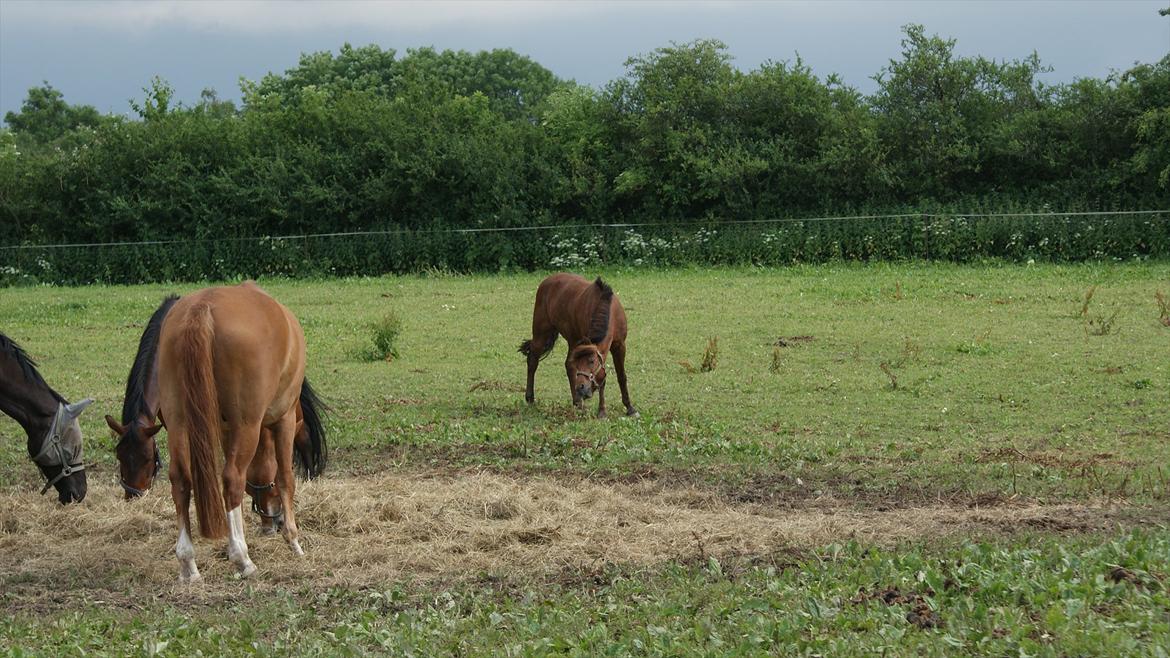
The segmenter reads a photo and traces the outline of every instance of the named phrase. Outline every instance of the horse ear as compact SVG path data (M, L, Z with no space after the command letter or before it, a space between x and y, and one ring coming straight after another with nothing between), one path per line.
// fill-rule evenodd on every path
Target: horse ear
M65 408L67 415L71 418L77 418L82 412L86 408L95 401L89 397L78 402L66 405Z
M142 430L143 434L146 438L150 438L156 435L164 426L160 424L155 425Z
M110 415L106 415L105 418L107 424L116 436L120 436L125 433L125 428L121 425Z

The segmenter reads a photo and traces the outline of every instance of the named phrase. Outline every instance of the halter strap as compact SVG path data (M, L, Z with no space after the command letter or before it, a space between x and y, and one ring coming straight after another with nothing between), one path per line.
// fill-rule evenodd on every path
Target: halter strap
M119 483L125 492L137 497L144 496L152 486L154 481L160 471L162 464L160 454L156 444L154 455L154 469L146 488L139 489L127 484L123 478L119 475Z
M598 366L590 372L580 370L576 371L576 375L587 377L592 382L596 382L596 374L605 368L605 356L599 351L601 350L594 350L598 357Z
M35 463L46 467L60 464L61 470L55 477L51 478L46 477L46 483L40 492L42 496L57 482L77 472L83 471L85 467L83 463L70 464L61 441L62 436L61 421L64 417L66 410L65 404L59 402L53 421L48 432L42 442L42 447L36 456L32 458ZM55 456L56 462L41 462L44 457Z
M258 485L246 480L246 489L251 489L252 503L252 510L263 518L282 522L283 518L283 510L279 511L274 514L267 513L260 507L259 502L256 496L261 492L273 489L277 485L274 481L264 485Z

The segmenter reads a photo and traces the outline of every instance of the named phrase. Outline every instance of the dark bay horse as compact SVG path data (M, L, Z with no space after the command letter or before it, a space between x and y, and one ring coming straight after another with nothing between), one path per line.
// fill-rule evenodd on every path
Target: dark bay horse
M71 405L46 383L36 368L36 364L21 347L4 334L0 332L0 411L16 420L26 432L28 454L41 471L46 480L42 495L51 487L56 487L60 503L65 504L83 500L87 491L86 475L82 459L83 449L82 435L77 417L92 402L89 398Z
M294 554L302 556L294 510L293 439L296 422L296 403L302 387L305 367L305 343L302 328L291 312L251 281L235 286L203 289L177 300L162 321L157 360L160 408L167 422L171 488L178 518L179 534L176 550L182 583L200 579L190 535L190 501L193 492L200 533L207 538L228 538L227 554L243 578L256 572L245 542L242 503L245 493L246 473L259 446L262 428L271 432L277 468L275 477L284 513L283 534ZM218 452L223 452L222 468L218 462Z
M534 404L534 377L540 361L553 349L558 335L565 337L569 347L565 367L573 403L578 409L596 390L599 398L598 417L606 417L605 390L607 356L612 353L623 403L629 416L639 415L630 401L625 370L627 324L624 309L610 287L599 278L592 282L575 274L559 273L543 279L537 290L532 323L532 338L522 342L519 351L528 357L526 401Z
M154 435L166 425L161 416L158 383L157 352L162 323L178 297L173 295L166 297L150 318L140 339L138 350L127 380L121 423L108 415L104 419L118 438L116 453L120 470L120 482L127 500L143 495L152 485L162 463ZM306 379L302 386L298 401L296 434L294 440L294 456L299 469L309 480L318 476L324 471L327 460L327 449L321 411L324 406ZM263 525L266 532L276 531L282 518L279 493L275 485L276 463L272 436L268 430L262 428L259 446L247 473L246 487L253 499L253 510L264 519Z

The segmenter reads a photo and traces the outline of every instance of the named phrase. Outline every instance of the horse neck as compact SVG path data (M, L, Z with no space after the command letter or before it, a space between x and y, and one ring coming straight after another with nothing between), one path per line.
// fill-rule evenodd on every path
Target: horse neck
M135 398L138 403L136 408L129 412L124 408L122 421L124 425L135 423L144 428L151 427L160 413L161 405L158 372L158 363L157 352L150 355L149 371L136 378L133 372L128 383L129 388L126 393L127 398ZM141 390L134 390L130 382L135 382L139 384ZM135 368L142 367L136 363Z
M21 366L12 358L0 354L0 380L9 383L0 387L0 411L16 420L23 428L31 441L44 435L51 425L59 403L59 398L52 389L42 383L29 381L25 376Z

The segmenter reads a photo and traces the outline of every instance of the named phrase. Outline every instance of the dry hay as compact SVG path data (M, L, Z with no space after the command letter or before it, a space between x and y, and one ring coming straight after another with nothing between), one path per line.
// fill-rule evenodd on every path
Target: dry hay
M878 511L834 508L797 511L728 503L710 491L535 478L517 479L495 474L384 474L359 478L330 478L298 486L298 518L306 558L295 559L280 536L261 536L256 515L248 514L247 534L252 558L261 570L249 584L253 587L355 587L382 582L472 578L485 573L548 577L567 569L591 568L608 563L642 565L695 556L764 555L852 539L884 545L925 538L1012 532L1023 529L1090 530L1109 526L1124 518L1126 509L1104 505L1005 506L983 509L943 506ZM63 508L29 491L0 490L0 589L18 586L27 591L176 592L174 509L164 481L145 497L127 504L116 486L92 482L85 503ZM231 567L224 557L224 541L196 540L197 560L206 581L202 588L222 588L233 581Z

